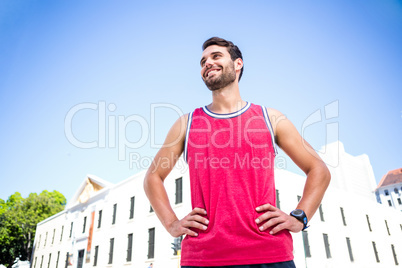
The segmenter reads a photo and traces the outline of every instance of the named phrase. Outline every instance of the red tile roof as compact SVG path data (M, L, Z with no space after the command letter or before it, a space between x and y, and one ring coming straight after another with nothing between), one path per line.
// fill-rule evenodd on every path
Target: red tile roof
M387 174L383 176L379 184L378 185L377 189L381 187L399 183L402 183L402 168L400 168L388 172Z

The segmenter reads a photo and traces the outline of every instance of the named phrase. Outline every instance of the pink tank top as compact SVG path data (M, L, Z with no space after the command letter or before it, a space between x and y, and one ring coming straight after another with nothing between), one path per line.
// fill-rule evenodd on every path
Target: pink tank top
M192 207L206 208L209 223L207 231L195 230L200 235L196 237L186 236L182 243L181 266L213 266L259 264L293 260L293 243L291 235L286 229L274 235L270 235L269 230L261 232L254 220L260 215L254 210L257 206L268 203L275 205L276 201L274 178L274 161L276 150L271 124L266 109L261 106L248 103L245 107L235 113L225 114L217 114L210 111L205 107L197 109L189 115L185 142L184 157L189 165Z

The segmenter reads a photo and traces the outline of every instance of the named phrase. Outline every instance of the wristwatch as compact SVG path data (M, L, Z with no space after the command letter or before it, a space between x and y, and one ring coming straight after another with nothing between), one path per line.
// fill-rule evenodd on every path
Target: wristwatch
M289 214L294 217L298 220L303 223L304 227L303 227L302 231L309 227L308 225L307 227L307 221L308 223L307 217L304 211L300 209L295 209Z

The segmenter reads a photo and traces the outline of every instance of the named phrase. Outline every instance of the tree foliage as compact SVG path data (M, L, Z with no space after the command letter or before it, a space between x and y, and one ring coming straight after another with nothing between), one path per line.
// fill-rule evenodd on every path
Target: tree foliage
M20 193L17 192L10 196L7 201L0 199L0 263L10 267L18 256L21 260L30 260L32 251L36 228L37 224L47 218L63 210L66 204L66 198L60 192L56 191L51 192L44 190L41 194L31 193L27 198L23 198Z

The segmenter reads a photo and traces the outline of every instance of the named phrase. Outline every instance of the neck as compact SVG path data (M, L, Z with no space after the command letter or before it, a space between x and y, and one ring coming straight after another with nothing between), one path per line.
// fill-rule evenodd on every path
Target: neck
M212 92L213 102L207 106L210 111L217 113L230 113L235 112L239 110L246 105L246 102L241 98L239 90L238 82L237 81L225 87Z

